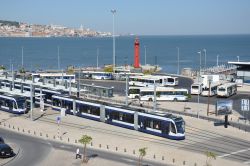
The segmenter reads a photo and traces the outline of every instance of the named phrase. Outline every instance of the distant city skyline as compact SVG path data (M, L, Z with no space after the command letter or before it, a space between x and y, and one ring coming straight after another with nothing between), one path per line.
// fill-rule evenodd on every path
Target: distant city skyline
M71 1L63 0L55 0L51 1L47 0L40 1L28 0L23 1L17 0L2 0L0 7L0 20L6 20L24 22L35 24L50 24L67 26L68 27L79 28L82 24L85 28L89 28L98 31L112 32L112 15L111 10L116 8L115 21L115 34L122 34L149 35L193 35L226 34L250 34L250 23L249 19L250 13L250 0L241 0L237 1L233 0L222 0L218 1L214 0L204 0L200 1L194 0L178 0L174 1L168 0L163 0L151 1L139 0L135 1L131 0L122 1L112 0L103 1L99 0L75 0Z

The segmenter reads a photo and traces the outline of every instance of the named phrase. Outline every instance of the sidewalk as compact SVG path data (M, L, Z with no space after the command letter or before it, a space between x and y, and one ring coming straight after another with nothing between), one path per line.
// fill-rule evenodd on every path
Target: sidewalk
M56 118L60 113L49 110L44 114L37 109L34 113L36 117L41 117L34 121L31 121L26 115L18 116L14 116L4 112L1 112L0 119L1 123L0 127L3 128L45 139L50 139L76 145L80 147L83 145L75 142L84 134L90 135L93 139L91 148L101 149L133 156L138 156L138 149L144 147L148 147L146 158L147 159L164 163L178 165L193 165L200 166L204 165L206 158L204 154L206 150L205 148L203 153L198 153L184 150L183 147L188 146L192 146L192 142L202 142L204 138L193 137L180 142L142 133L135 131L113 126L103 123L68 115L62 118L62 123L58 126L56 123ZM250 142L250 133L240 131L234 128L230 128L222 131L223 127L214 127L213 123L189 117L185 118L187 125L196 126L207 131L219 133L227 136L231 136L243 139ZM221 158L217 158L213 163L216 165L239 166L245 164ZM199 135L198 131L194 131L187 127L186 130L188 137L194 135ZM216 138L216 134L210 138L211 139ZM59 139L58 136L58 130L59 128Z

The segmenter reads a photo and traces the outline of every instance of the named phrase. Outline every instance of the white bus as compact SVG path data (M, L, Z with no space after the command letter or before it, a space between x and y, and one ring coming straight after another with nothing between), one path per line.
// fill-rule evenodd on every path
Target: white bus
M187 101L188 99L188 90L186 89L177 89L170 87L156 87L156 100L159 101ZM154 88L141 88L140 91L140 100L143 101L153 101L154 99Z
M139 99L140 97L140 89L143 87L136 87L132 86L132 88L130 85L128 93L128 97L132 99Z
M153 87L155 81L156 86L174 86L178 85L178 77L164 76L150 75L147 75L143 76L133 76L129 78L129 85L132 86L149 87Z
M213 96L217 94L217 89L219 85L222 85L219 83L211 83L210 88L209 90L209 86L210 85L204 86L203 85L202 90L201 95L204 96L209 96L209 92L210 90L210 96Z
M113 79L113 76L111 72L94 71L93 71L82 71L83 77L86 78L100 80L109 80Z
M44 79L45 79L45 82L52 83L53 83L54 78L55 80L55 81L60 83L60 82L64 81L68 81L69 82L71 78L71 82L74 83L75 83L75 76L74 74L60 73L32 73L33 78L34 76L35 82L41 81L39 80Z
M191 94L195 94L196 95L201 94L202 90L202 88L203 84L201 83L193 83L191 86Z
M235 83L228 83L218 86L217 92L217 96L220 97L228 97L232 95L236 94L237 90L237 84Z

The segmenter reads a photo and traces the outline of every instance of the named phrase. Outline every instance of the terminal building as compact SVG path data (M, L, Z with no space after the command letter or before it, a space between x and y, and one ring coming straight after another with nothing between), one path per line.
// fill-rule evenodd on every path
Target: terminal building
M245 83L250 84L250 62L240 62L236 61L238 62L228 62L228 64L231 64L237 66L236 79L241 79L243 83Z

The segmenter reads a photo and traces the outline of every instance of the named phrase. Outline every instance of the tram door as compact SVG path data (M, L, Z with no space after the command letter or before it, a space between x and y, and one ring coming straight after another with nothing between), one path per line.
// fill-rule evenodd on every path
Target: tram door
M169 134L170 128L170 123L168 122L162 121L162 133L165 134Z

